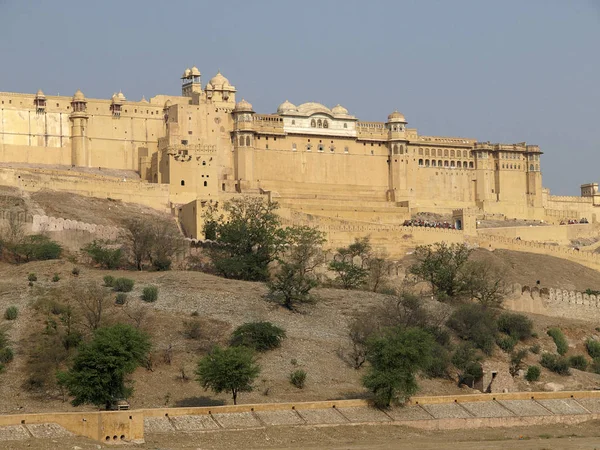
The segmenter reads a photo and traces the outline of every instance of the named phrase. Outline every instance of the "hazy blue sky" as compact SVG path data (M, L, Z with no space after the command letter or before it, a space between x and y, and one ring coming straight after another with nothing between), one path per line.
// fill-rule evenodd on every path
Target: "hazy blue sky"
M251 102L259 113L273 112L286 98L295 104L316 100L331 107L339 102L361 119L382 121L396 108L405 114L410 125L423 134L472 137L483 141L539 143L544 153L543 166L544 184L556 194L578 194L580 183L600 180L600 0L350 1L301 1L162 1L148 0L54 1L0 0L0 91L35 92L39 87L47 94L71 95L78 87L89 97L107 98L120 89L130 99L180 92L180 75L187 66L198 65L205 83L219 70L238 88L238 96Z

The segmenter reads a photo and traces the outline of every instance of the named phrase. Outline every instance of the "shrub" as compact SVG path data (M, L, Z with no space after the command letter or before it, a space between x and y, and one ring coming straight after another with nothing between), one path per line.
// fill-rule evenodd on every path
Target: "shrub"
M597 341L590 338L586 341L586 345L587 351L589 355L592 359L600 358L600 341Z
M562 356L556 355L549 353L544 353L540 361L541 365L551 371L561 375L570 375L570 367L569 360Z
M552 337L557 348L557 352L561 355L567 354L568 348L568 343L566 338L562 332L559 328L554 327L547 330L547 334Z
M518 341L514 336L508 336L504 335L497 338L497 344L504 352L509 353L513 351Z
M103 276L104 286L109 287L113 287L114 285L115 278L114 277L110 275Z
M37 277L35 273L29 273L28 276L28 281L33 282L37 281Z
M78 267L74 267L71 272L73 276L79 276L80 272L80 269Z
M62 247L57 243L50 240L47 236L41 235L31 235L24 238L22 242L15 246L15 252L17 259L28 261L45 260L58 259L62 252Z
M152 264L153 268L157 271L166 271L170 270L172 264L172 260L167 257L163 258L153 259Z
M191 317L199 317L199 311L196 310L191 313Z
M571 368L577 369L583 371L587 370L588 362L584 355L574 355L569 358L569 363Z
M122 292L119 292L116 296L115 303L118 305L123 305L126 303L127 299L127 294Z
M200 321L196 320L192 320L188 321L183 321L184 329L183 333L186 338L191 339L199 339L202 335L202 331Z
M480 355L478 355L476 350L472 343L467 342L459 345L451 359L452 364L461 371L459 375L459 384L465 384L472 387L475 381L483 376L483 369L480 363L481 359Z
M14 353L11 347L6 346L0 348L0 364L6 364L12 361L14 357Z
M149 302L153 302L157 301L158 297L158 288L155 286L147 286L143 288L142 299L144 301Z
M33 281L29 281L28 285L31 287L35 286L34 285Z
M269 322L249 322L240 326L232 333L231 346L243 346L248 347L260 352L265 351L279 347L283 339L286 335L285 330Z
M535 354L539 354L541 350L541 346L539 344L535 344L530 347L530 351Z
M107 269L117 269L121 265L123 258L123 252L121 248L109 248L97 241L92 242L81 249L90 256L93 262Z
M524 315L523 314L509 313L502 313L498 318L498 330L512 337L516 340L525 340L531 336L533 327L533 322Z
M55 273L52 278L52 282L57 282L61 279L60 278L59 274Z
M134 280L126 278L120 277L122 278L116 278L114 281L113 286L113 290L117 292L130 292L133 288L134 284Z
M591 364L590 365L590 369L595 373L600 374L600 357L597 357L593 359Z
M460 338L471 342L478 348L488 354L492 353L497 333L497 326L494 311L477 304L466 304L457 308L450 317L447 323L448 327L454 330Z
M510 357L509 373L514 377L524 368L524 364L523 360L526 358L528 351L527 349L522 349L520 350L511 352Z
M533 382L538 380L541 374L541 370L539 366L529 366L525 375L525 379L530 382Z
M294 386L299 389L304 389L307 374L305 370L300 369L290 373L289 377L290 383Z
M5 312L4 316L6 320L14 320L17 318L18 314L18 310L16 306L9 306L5 311Z

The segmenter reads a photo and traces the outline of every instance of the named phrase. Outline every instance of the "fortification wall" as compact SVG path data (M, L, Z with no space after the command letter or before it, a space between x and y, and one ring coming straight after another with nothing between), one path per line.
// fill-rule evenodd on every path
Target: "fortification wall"
M126 180L114 177L80 173L70 174L66 171L43 169L24 169L0 168L0 184L17 187L26 191L33 192L45 189L71 192L90 197L119 199L128 202L142 204L163 211L167 210L169 203L169 185L149 183L138 180Z
M576 291L552 288L546 289L531 288L527 286L520 287L518 284L514 286L514 292L504 303L505 308L516 311L540 314L549 316L590 321L598 321L600 318L600 296L592 295Z
M581 238L596 236L598 231L597 227L592 224L578 224L574 225L526 226L510 227L488 228L477 229L478 236L497 236L515 240L518 236L521 240L527 241L544 242L554 242L564 244L568 244L571 240Z

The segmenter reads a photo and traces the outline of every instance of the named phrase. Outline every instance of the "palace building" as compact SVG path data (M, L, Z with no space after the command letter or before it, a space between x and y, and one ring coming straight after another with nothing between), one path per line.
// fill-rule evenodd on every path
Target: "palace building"
M78 89L72 97L45 95L41 90L34 94L0 93L0 161L1 165L25 169L37 168L37 173L52 170L56 181L30 182L26 188L77 189L73 183L61 186L62 174L81 168L95 171L98 180L90 195L104 195L102 184L126 174L128 192L138 192L121 198L170 209L182 218L186 234L197 238L199 211L204 201L224 199L240 194L267 195L285 208L302 213L370 223L399 223L415 212L451 213L455 209L467 208L486 213L518 218L543 219L549 215L548 192L542 189L541 152L537 145L491 143L469 137L421 136L401 112L393 111L383 122L363 122L339 104L330 108L314 101L296 105L285 100L272 114L257 114L249 102L238 98L237 89L219 72L203 86L199 69L193 66L181 76L181 96L158 95L147 100L130 101L121 91L106 99L89 99ZM19 184L8 176L0 177L0 184ZM112 197L119 198L119 188L112 184ZM590 195L584 204L596 202L596 196Z

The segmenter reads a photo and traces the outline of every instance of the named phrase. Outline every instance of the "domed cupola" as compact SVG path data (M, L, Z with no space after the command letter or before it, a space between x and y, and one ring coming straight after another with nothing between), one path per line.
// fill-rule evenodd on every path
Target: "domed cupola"
M331 110L334 115L348 115L348 110L344 107L339 104L334 107Z
M297 111L297 107L293 104L287 100L278 106L277 111L277 113L280 114L288 112L293 112Z
M244 99L243 98L240 102L236 103L236 105L234 109L234 112L253 112L253 108L251 104Z
M406 120L404 115L396 110L388 116L388 123L406 123Z

